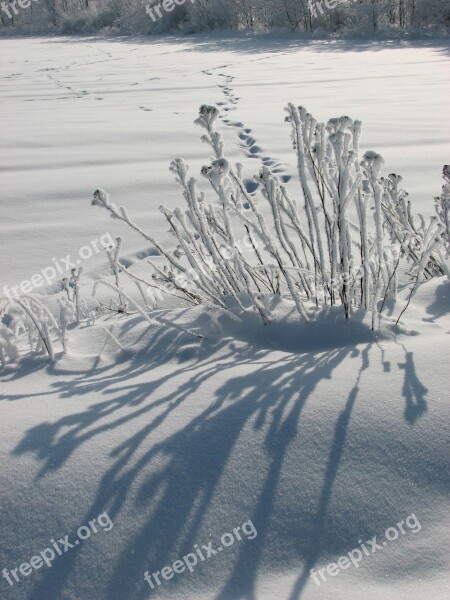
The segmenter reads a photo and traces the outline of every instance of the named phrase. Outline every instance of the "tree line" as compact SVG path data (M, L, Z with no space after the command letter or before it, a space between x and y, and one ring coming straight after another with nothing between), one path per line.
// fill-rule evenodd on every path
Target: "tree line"
M34 31L59 31L63 33L77 33L106 30L128 33L159 33L180 31L186 33L213 30L240 30L263 31L286 30L294 32L317 33L354 33L365 34L383 32L419 31L446 32L450 24L450 0L1 0L0 5L0 27L4 30L10 28ZM159 10L155 14L151 9L159 6Z

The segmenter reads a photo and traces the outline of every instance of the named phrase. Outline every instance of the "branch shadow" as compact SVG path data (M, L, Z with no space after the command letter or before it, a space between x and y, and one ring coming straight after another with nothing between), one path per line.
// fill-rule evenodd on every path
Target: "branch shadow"
M445 279L436 289L435 297L433 303L426 307L426 312L431 316L424 319L424 321L433 323L437 320L449 314L450 296L450 282Z
M327 529L327 511L346 444L347 432L358 395L361 376L368 367L371 344L320 350L301 354L283 354L275 360L272 350L221 343L205 345L194 359L186 360L184 351L178 367L157 371L173 354L174 347L183 346L188 355L193 342L181 334L161 331L152 340L147 351L155 363L150 365L144 352L137 361L109 374L105 371L91 376L87 383L81 372L69 382L60 380L54 386L60 397L77 397L96 391L113 397L51 423L43 423L28 431L13 453L17 454L32 453L42 464L38 478L62 467L78 448L101 433L117 431L133 422L135 429L131 435L124 428L124 439L115 445L110 452L112 464L101 477L96 495L82 522L86 523L106 511L114 523L119 522L122 511L132 508L144 516L136 533L122 536L118 557L107 583L106 598L113 600L140 600L148 597L150 589L142 577L145 571L154 572L191 551L199 536L231 456L247 427L260 432L263 440L260 450L267 468L248 513L259 532L251 542L236 546L234 562L221 588L212 580L207 584L217 591L216 600L256 600L255 591L257 576L263 564L276 497L289 447L298 439L303 410L323 379L332 379L335 371L347 358L362 359L356 381L337 420L329 446L328 458L313 517L303 527L302 536L295 553L304 566L291 592L290 600L299 600L330 533ZM222 382L210 404L163 439L153 440L152 436L175 411L188 402L192 403L200 389L219 375ZM40 600L44 597L61 598L77 563L77 554L73 552L59 558L58 568L43 573L27 600ZM405 378L413 381L403 388L405 396L423 397L427 392L416 377L411 353L406 353ZM183 382L172 391L166 391L166 384L179 375ZM238 376L233 370L236 364L246 368ZM203 582L211 576L202 571ZM145 373L145 382L137 382Z
M406 402L404 415L407 422L412 425L427 411L427 404L425 397L429 390L422 384L417 375L415 367L413 352L408 352L404 346L403 347L405 354L405 363L398 363L398 367L404 371L404 380L402 392Z
M256 57L260 54L271 54L296 52L300 48L309 48L319 52L331 52L336 53L349 52L379 52L387 49L422 48L430 48L446 54L450 53L448 38L425 33L421 35L417 34L413 36L406 34L397 36L380 34L369 38L365 36L345 35L338 37L333 34L319 33L314 34L285 32L240 32L219 31L179 35L173 34L151 35L147 36L137 35L78 35L74 37L91 44L109 42L135 46L144 45L149 46L154 44L157 48L162 43L176 46L181 44L185 47L177 51L181 53L192 51L210 53L252 54ZM75 38L54 38L48 37L45 42L53 44L72 44Z

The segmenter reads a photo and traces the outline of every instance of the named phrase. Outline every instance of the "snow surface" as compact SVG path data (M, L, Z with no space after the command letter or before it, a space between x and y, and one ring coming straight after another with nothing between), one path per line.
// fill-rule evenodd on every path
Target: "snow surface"
M366 319L355 314L350 327L333 311L307 325L294 316L287 301L276 307L276 320L267 328L250 315L239 322L218 311L161 306L154 318L173 325L149 324L139 317L101 318L94 327L72 328L69 353L53 363L34 357L0 373L1 530L0 570L16 568L60 538L106 511L115 525L10 587L2 577L0 597L13 600L137 600L155 598L191 600L320 600L353 598L415 600L448 598L448 380L450 284L442 277L420 287L398 328L394 324L409 292L404 288L396 305L390 305L377 333L371 332ZM280 163L281 174L296 179L287 125L283 124L283 107L290 100L301 103L320 118L346 113L365 121L363 144L384 154L389 172L401 172L419 210L431 214L433 196L439 192L441 164L448 163L448 48L435 44L301 44L293 38L271 36L226 38L197 36L169 41L42 38L0 40L2 64L1 112L7 116L1 127L1 283L15 284L108 231L124 235L130 256L142 249L142 242L88 203L95 187L107 188L115 202L127 204L131 215L164 238L167 228L156 209L163 202L173 208L182 202L167 165L174 156L184 156L195 174L209 156L192 122L201 103L225 102L224 131L232 156L256 171L260 163L245 154ZM242 541L152 591L143 578L191 552L194 544L218 543L221 535L251 519L258 532L255 539ZM318 570L358 547L359 540L384 539L384 531L414 513L422 526L420 532L407 534L318 587L307 577L311 568ZM91 279L106 273L105 258L100 254L84 265ZM125 350L120 351L104 332L112 326Z
M122 228L99 211L87 211L87 204L95 188L107 189L116 203L126 202L135 219L157 228L162 222L158 209L162 202L170 208L180 205L181 195L167 166L174 157L186 158L194 176L208 160L209 152L200 140L201 129L193 124L201 104L223 102L229 127L224 127L230 158L243 161L248 153L256 158L246 160L249 177L259 170L261 159L272 160L286 177L295 177L296 166L284 110L288 102L300 103L321 120L345 114L364 122L362 150L374 149L386 159L386 172L402 174L416 211L429 215L433 212L433 199L441 190L441 168L448 163L450 68L449 47L438 42L396 43L303 43L291 36L231 37L195 36L166 42L132 39L60 38L0 39L1 80L0 109L3 116L0 132L1 248L0 282L15 285L52 264L52 257L76 256L79 249L105 232L122 233ZM136 250L143 246L139 239L127 234L127 249ZM104 259L96 254L84 267L88 272Z

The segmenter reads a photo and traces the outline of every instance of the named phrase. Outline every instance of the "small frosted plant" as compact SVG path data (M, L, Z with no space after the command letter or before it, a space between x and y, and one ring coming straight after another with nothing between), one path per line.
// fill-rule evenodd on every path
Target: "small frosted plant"
M59 340L64 344L64 337L60 328L51 312L43 303L33 296L25 295L14 300L4 302L0 312L4 319L6 315L8 322L8 330L14 333L16 339L21 332L27 336L31 352L39 353L43 350L52 360L55 356L54 345L55 339ZM14 339L9 337L10 342Z
M19 352L17 344L17 340L15 335L13 331L8 327L4 326L0 326L0 363L2 367L6 367L8 363L14 363L18 360L19 356Z

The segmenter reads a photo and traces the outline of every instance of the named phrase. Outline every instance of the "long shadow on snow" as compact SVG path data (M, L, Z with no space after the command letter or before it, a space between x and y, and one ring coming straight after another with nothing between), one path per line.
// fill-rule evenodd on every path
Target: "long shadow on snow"
M251 517L258 531L256 539L236 547L236 558L225 585L217 594L217 600L255 600L254 588L258 572L261 567L276 496L288 449L297 436L303 408L323 379L328 379L347 356L357 357L360 350L348 347L300 355L286 355L281 360L263 362L269 351L247 347L238 349L232 345L217 358L214 353L220 346L207 348L198 357L159 377L151 372L166 361L181 342L184 335L162 332L155 335L149 348L149 356L153 356L153 364L146 361L144 356L109 376L105 372L86 383L82 372L72 381L58 382L55 387L60 396L72 397L102 390L104 394L119 393L115 397L52 423L43 423L28 432L14 453L34 453L43 463L39 476L59 468L83 443L101 433L119 428L132 421L139 428L110 452L114 463L101 478L96 498L81 523L86 523L106 510L114 522L120 523L120 514L128 497L134 493L134 506L142 512L151 509L140 531L128 537L109 579L106 597L112 600L138 600L148 597L150 589L143 579L144 570L153 572L192 550L194 543L199 542L200 529L231 455L245 427L252 427L264 432L263 450L267 464L267 471L255 497ZM327 510L345 446L347 430L358 392L362 371L368 367L369 344L362 353L363 362L355 384L337 421L315 514L303 527L297 552L305 567L292 591L291 600L300 598L309 576L331 534L326 531ZM216 376L234 368L237 362L241 365L252 365L252 372L230 378L216 392L211 404L180 429L163 440L151 443L151 435L185 400L192 402L201 386ZM59 559L58 568L46 572L30 594L29 600L62 597L67 582L76 564L77 552L71 552ZM405 362L405 376L415 374L411 384L414 390L417 382L412 359ZM164 391L164 385L181 375L182 384L169 393ZM146 373L146 383L129 383L133 378ZM190 340L185 345L184 359L193 351ZM208 576L204 569L201 574L205 580ZM155 394L161 396L154 400L148 400ZM155 347L159 353L155 363Z
M292 33L288 32L276 33L228 32L212 32L189 35L175 35L171 34L144 36L134 35L126 36L90 35L62 38L47 38L45 43L56 44L73 44L75 39L92 44L116 43L135 47L141 45L158 47L162 44L169 45L181 45L185 48L174 50L174 53L183 53L192 51L209 53L220 52L229 52L233 54L252 54L256 57L260 54L297 52L300 48L310 48L318 52L376 52L388 49L420 48L430 48L445 54L450 54L450 46L446 37L433 37L426 34L412 37L407 34L396 38L381 35L370 37L349 37L339 39L319 34ZM166 47L162 47L161 55L168 54Z

